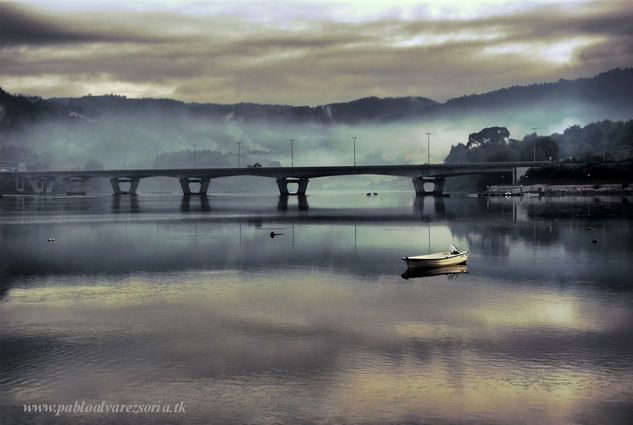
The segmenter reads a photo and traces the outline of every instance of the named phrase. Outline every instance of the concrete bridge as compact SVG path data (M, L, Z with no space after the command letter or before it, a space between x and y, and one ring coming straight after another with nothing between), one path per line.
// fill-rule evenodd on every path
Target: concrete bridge
M513 185L529 168L545 165L547 161L535 162L497 162L454 164L371 165L353 166L270 167L244 168L121 169L91 170L38 170L4 171L0 172L0 178L15 179L16 191L24 194L26 185L30 185L35 193L50 193L56 185L61 184L68 194L84 193L82 189L86 181L93 178L109 178L115 195L136 195L140 180L153 177L169 177L178 179L184 195L206 195L212 179L235 176L255 176L275 178L281 195L305 195L309 180L321 177L359 175L381 175L411 177L417 195L442 196L445 178L453 176L503 172L512 173ZM193 191L191 184L199 184L199 191ZM296 191L289 191L289 185L296 185ZM122 183L130 186L123 189Z

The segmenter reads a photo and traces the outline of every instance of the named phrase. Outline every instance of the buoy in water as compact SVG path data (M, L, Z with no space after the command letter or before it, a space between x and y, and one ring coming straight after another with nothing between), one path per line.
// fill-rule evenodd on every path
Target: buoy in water
M591 242L595 244L599 243L598 242L598 240L597 239L593 239Z

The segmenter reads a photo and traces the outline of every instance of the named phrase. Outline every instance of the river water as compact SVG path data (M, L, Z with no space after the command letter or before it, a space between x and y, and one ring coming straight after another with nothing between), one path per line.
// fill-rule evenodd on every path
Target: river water
M170 195L55 197L6 197L0 201L0 418L2 424L192 423L205 424L633 424L633 200L622 198L416 198L410 193L333 193L286 199L270 196L213 195L205 200ZM450 242L470 252L468 265L447 274L420 275L408 273L401 257L445 250ZM69 407L80 405L177 405L179 412L90 412ZM24 411L41 404L67 406L54 413Z

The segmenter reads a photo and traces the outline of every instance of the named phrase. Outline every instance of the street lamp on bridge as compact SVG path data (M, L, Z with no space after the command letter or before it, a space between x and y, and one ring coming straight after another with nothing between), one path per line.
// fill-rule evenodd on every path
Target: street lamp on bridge
M159 168L157 167L158 161L158 145L155 143L153 143L153 146L155 151L155 155L154 168Z
M196 149L197 145L196 144L192 144L193 150L193 168L197 167L196 166Z
M536 127L534 127L532 128L534 136L533 147L533 162L535 162L535 148L537 136L536 131L538 128Z
M357 137L358 136L352 136L353 142L353 156L354 166L356 166L356 156L355 145Z
M430 138L431 132L426 132L427 136L427 163L430 164Z
M293 145L295 140L292 138L290 139L291 149L291 167L294 167L294 149Z
M241 143L243 142L237 142L238 150L238 168L242 167L241 166Z

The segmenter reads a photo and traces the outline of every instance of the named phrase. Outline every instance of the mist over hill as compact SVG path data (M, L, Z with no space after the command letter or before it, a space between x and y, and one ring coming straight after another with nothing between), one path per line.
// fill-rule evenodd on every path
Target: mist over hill
M0 126L13 128L39 120L67 118L96 118L108 115L154 113L182 115L241 122L342 124L382 123L478 113L483 109L493 112L508 108L531 107L550 107L565 104L573 109L589 109L609 115L616 113L613 109L624 109L633 107L633 68L610 70L593 77L573 80L560 79L556 82L509 87L482 94L471 94L439 103L427 98L417 96L390 98L369 97L351 101L315 106L272 105L248 103L228 104L200 103L186 103L170 99L131 99L116 95L94 96L90 95L78 98L53 98L47 100L32 96L12 96L0 89Z
M593 77L505 88L487 93L468 95L440 103L424 97L381 98L371 97L345 102L314 106L244 104L186 103L170 99L134 99L113 95L44 99L32 96L8 94L0 89L0 144L2 159L26 162L29 168L83 168L90 160L106 168L187 166L216 167L237 166L239 145L241 166L258 161L264 165L290 165L290 139L294 140L294 166L321 165L348 165L353 163L353 146L352 137L356 137L357 164L427 163L427 142L431 146L430 162L443 162L455 144L468 142L468 135L487 127L505 126L513 138L520 140L535 131L540 135L562 133L569 127L604 120L628 120L633 118L633 68L611 70Z

